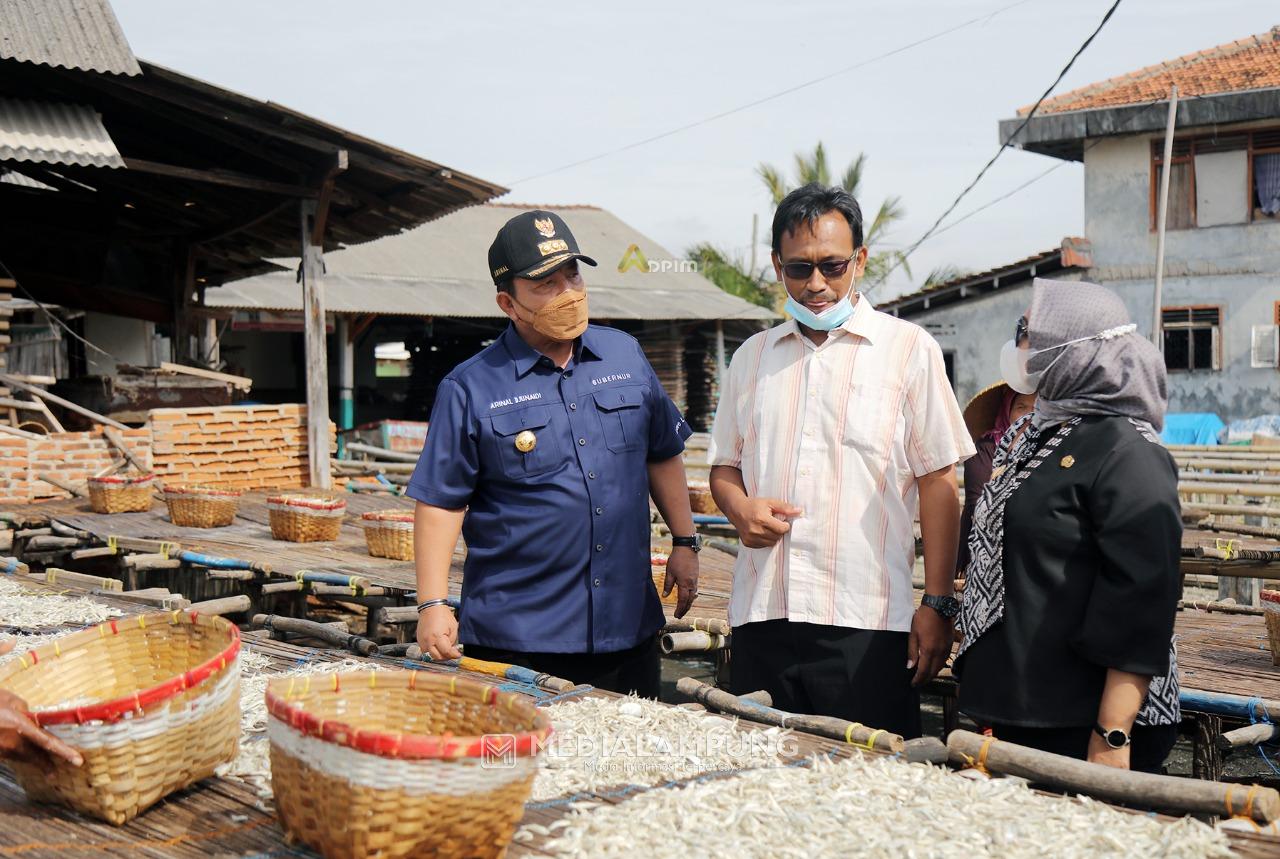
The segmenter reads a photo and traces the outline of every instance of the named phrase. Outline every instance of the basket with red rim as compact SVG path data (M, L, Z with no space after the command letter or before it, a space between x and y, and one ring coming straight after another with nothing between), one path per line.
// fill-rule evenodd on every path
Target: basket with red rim
M108 514L127 512L144 512L150 509L155 478L153 474L131 476L118 475L87 478L90 505L94 512Z
M283 494L268 497L267 502L270 529L274 539L296 542L334 541L338 538L342 521L346 511L346 501L342 498L325 495Z
M0 688L24 698L36 722L82 753L83 763L79 768L59 759L36 762L16 760L8 762L31 800L60 803L119 826L169 794L213 774L218 765L236 758L240 727L239 672L240 635L236 626L222 618L181 611L140 615L112 621L71 634L16 657L0 667Z
M522 814L551 728L549 718L524 696L454 675L409 671L365 671L280 678L269 682L266 693L273 788L279 817L286 832L327 856L390 858L423 855L469 857L502 855Z
M223 527L229 525L234 521L242 491L222 489L200 485L182 485L166 484L163 489L163 496L169 511L171 520L175 525L200 528Z
M414 560L414 516L412 512L403 510L383 510L363 513L361 519L370 556L409 561Z

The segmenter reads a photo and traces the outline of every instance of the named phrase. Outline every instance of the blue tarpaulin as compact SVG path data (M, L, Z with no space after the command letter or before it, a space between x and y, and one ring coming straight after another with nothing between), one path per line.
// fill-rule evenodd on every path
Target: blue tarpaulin
M1170 413L1166 415L1164 428L1161 434L1162 441L1166 444L1211 445L1218 445L1218 433L1225 425L1218 415L1211 413Z

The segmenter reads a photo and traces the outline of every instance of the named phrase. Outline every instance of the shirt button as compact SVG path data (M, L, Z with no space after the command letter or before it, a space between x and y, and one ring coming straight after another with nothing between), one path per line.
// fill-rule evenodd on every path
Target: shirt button
M598 515L602 515L603 513L603 508L601 507L596 507L594 512Z
M572 410L576 410L577 407L576 404L571 402L569 405L569 408L572 412Z
M588 474L589 479L595 479L596 475L594 471L589 471Z
M811 437L815 434L814 433L812 429L806 429L803 434L807 437Z
M803 476L807 476L811 474L811 469L806 467L801 469L801 473Z
M577 443L581 446L585 446L587 442L585 438L579 438Z
M812 397L816 397L817 395L817 389L815 388L810 388L809 391L809 396Z
M595 587L600 587L601 583L600 579L596 578L593 583Z
M598 552L602 552L604 548L603 544L597 544L594 549Z

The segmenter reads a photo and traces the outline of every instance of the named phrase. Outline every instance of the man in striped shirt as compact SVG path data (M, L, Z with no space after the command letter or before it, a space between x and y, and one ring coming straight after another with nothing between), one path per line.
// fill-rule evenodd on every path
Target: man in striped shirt
M790 320L751 338L734 354L716 414L709 453L712 493L741 536L728 617L733 629L732 691L739 694L766 689L780 709L841 717L911 737L920 736L918 687L937 674L950 654L957 603L952 596L959 514L954 466L975 453L935 341L918 326L878 312L855 288L867 259L859 205L845 190L812 184L793 192L780 204L773 220L773 264L787 291ZM924 544L925 598L918 610L913 599L914 515L918 505Z

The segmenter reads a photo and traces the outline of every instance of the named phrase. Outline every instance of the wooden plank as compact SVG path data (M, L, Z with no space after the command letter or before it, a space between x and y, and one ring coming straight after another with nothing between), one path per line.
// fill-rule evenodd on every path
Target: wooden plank
M65 428L49 409L46 403L38 398L32 398L32 404L45 418L48 422L53 432L61 433L66 432Z
M128 430L127 426L35 386L22 381L17 377L7 374L0 374L0 382L59 405L98 423L113 427L120 430Z
M191 181L258 191L290 197L313 198L317 196L317 189L302 185L280 182L225 169L198 169L133 158L124 158L125 165L128 170L165 176Z
M0 433L13 436L25 438L29 440L37 440L45 438L45 436L16 428L18 427L0 424Z
M161 370L225 382L246 393L251 390L253 383L251 378L168 362L162 362L159 366Z
M109 443L122 453L126 460L131 464L140 472L144 474L148 473L149 471L127 446L123 438L111 428L104 429L104 436Z
M86 488L62 480L46 473L41 473L36 475L38 479L50 484L69 493L74 497L80 498L87 497L88 493Z

